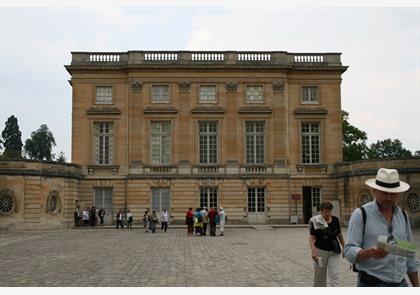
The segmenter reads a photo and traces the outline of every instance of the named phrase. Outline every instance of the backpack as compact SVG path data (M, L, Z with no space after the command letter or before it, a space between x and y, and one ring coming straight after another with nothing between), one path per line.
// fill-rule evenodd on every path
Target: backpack
M362 211L363 225L363 235L364 237L365 229L365 228L367 216L365 208L362 206L358 208ZM353 272L359 272L359 270L357 268L355 263L352 263L351 266L351 270L352 268ZM407 225L408 219L407 214L405 210L403 210L402 209L405 220L405 221Z
M203 221L203 217L201 213L199 213L197 217L198 223L204 222Z

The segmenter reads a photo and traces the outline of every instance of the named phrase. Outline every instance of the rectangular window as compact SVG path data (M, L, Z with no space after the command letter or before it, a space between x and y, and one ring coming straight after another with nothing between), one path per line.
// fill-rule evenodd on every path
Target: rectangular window
M218 145L217 140L218 136L218 132L217 128L218 126L217 122L199 122L199 164L217 164L217 147Z
M170 206L169 197L169 188L152 188L152 211L154 210L159 217L160 219L160 212L164 211L162 210L166 208L169 213L170 209L169 204Z
M210 86L200 86L199 98L199 102L203 103L207 103L212 102L212 103L216 102L216 86L212 85Z
M246 86L246 101L247 103L258 102L263 102L263 87L261 86L257 86L253 85L255 86Z
M206 187L204 188L200 188L200 208L206 207L209 209L213 207L216 208L218 208L217 202L217 198L218 192L217 188L211 187Z
M153 85L152 88L152 102L161 103L165 102L165 103L170 101L169 90L169 85Z
M264 164L264 149L265 151L264 145L265 139L264 126L264 122L246 122L246 135L245 133L246 141L246 164Z
M248 188L248 212L252 213L261 212L265 212L265 188L259 187L252 187Z
M152 164L170 164L171 158L171 122L152 122L151 127L152 128L151 135L151 160Z
M114 140L114 127L113 123L95 123L94 126L95 130L94 131L94 158L95 164L100 165L108 165L113 164Z
M318 102L318 94L317 96L318 91L318 87L313 86L309 87L305 87L307 86L303 87L302 88L302 102L305 103L314 103Z
M101 104L108 104L112 103L112 87L110 86L100 86L96 87L96 103Z
M320 123L302 123L301 129L302 139L302 164L316 164L320 163Z

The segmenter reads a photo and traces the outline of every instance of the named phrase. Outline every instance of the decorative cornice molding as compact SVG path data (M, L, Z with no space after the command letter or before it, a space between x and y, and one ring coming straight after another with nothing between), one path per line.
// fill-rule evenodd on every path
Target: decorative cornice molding
M121 112L118 108L114 107L92 107L87 110L86 109L86 114L89 115L100 115L104 114L119 115L121 114Z

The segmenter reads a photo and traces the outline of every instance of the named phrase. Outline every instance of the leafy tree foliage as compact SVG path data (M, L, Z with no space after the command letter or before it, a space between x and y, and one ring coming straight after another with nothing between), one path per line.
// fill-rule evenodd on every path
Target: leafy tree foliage
M348 121L349 117L349 113L343 110L342 111L342 126L343 148L343 161L347 162L360 160L368 158L369 153L369 149L366 143L367 137L366 133L351 125Z
M49 161L53 160L52 150L53 146L56 146L55 140L53 135L46 125L42 124L38 130L31 133L31 139L26 139L24 148L26 153L30 159L41 160L45 160Z
M23 144L21 138L22 134L19 128L18 121L16 117L12 115L13 116L9 117L5 124L5 128L2 132L3 143L4 149L3 158L22 158L22 148Z
M396 138L393 142L390 138L385 140L379 141L370 145L369 159L376 159L393 158L397 158L412 157L412 152L402 147L402 143Z

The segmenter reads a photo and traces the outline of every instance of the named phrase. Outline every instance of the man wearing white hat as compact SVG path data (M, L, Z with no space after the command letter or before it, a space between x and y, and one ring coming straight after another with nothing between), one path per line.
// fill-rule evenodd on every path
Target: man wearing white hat
M359 208L353 211L349 223L344 251L347 260L352 263L356 263L359 272L357 286L362 287L374 286L379 287L385 287L389 286L404 287L408 286L404 276L407 274L413 287L419 287L418 272L419 268L419 264L415 256L411 257L407 257L391 254L384 250L378 248L377 245L379 235L387 236L391 239L413 242L412 232L409 221L402 209L397 206L397 200L400 193L406 191L411 187L406 183L399 180L399 175L397 170L393 169L379 168L375 179L368 179L365 183L371 188L376 199L363 205L366 213L366 223L364 223L362 212Z

